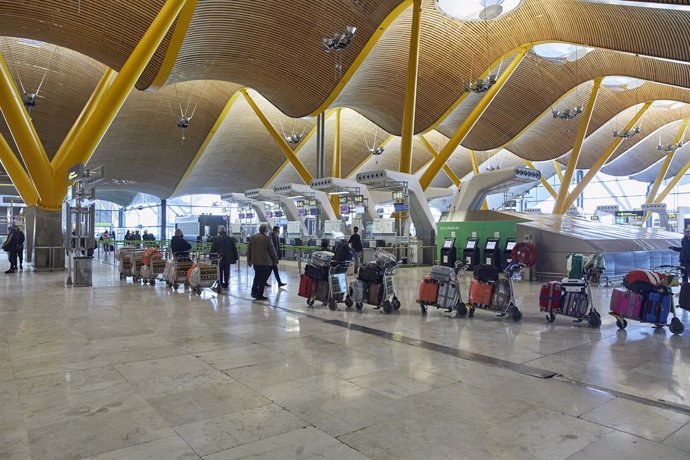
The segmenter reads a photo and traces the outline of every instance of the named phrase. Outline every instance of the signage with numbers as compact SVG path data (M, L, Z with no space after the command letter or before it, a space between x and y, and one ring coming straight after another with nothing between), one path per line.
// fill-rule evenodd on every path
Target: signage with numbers
M400 191L395 191L397 192L393 192L392 195L394 201L401 202L405 201L405 197L404 192Z
M353 202L357 204L365 202L364 201L364 196L362 195L354 195L353 200Z
M339 196L338 201L340 205L343 205L348 203L348 197L346 196Z

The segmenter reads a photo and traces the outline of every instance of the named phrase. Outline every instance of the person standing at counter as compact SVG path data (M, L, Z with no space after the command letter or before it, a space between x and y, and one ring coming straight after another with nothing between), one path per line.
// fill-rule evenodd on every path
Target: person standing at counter
M356 225L353 229L353 233L349 239L349 243L354 251L355 252L354 259L355 273L357 273L362 260L363 251L363 247L359 233L359 229Z

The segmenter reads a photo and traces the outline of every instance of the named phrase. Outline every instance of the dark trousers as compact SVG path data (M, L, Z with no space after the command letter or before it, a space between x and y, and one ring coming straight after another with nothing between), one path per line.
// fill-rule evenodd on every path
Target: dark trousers
M274 265L272 269L272 271L276 280L279 283L277 284L282 284L281 278L280 277L279 270L277 265ZM269 273L269 277L270 279L270 275Z
M24 260L23 253L23 249L17 252L18 259L19 261L19 265L22 266L23 266L23 258Z
M230 274L230 264L221 261L219 264L219 275L220 279L219 280L221 287L228 288L229 284Z
M252 297L261 297L264 295L264 291L265 285L269 278L272 270L272 266L258 266L254 265L255 274L252 286Z
M9 251L8 253L8 257L10 264L10 269L17 269L17 252L15 251Z
M686 262L681 262L680 266L681 265L683 269L682 272L682 279L683 283L687 283L689 278L690 270L690 263Z

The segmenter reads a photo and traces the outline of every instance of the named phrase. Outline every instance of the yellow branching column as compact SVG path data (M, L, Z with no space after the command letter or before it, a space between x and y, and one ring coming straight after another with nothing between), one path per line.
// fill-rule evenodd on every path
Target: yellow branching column
M542 176L540 180L541 183L550 195L555 199L557 198L557 194L553 187L552 187L546 179ZM524 160L526 166L532 169L537 170L537 169L532 162L528 160ZM555 164L557 172L561 170L557 167L557 164Z
M556 201L553 211L554 214L564 214L568 208L565 207L569 189L572 179L580 157L581 150L585 140L594 109L602 79L598 78L594 80L593 88L586 106L583 115L570 157Z
M31 179L3 136L0 133L0 162L7 173L16 189L27 206L34 206L38 203L39 197L38 193Z
M418 79L421 18L422 11L421 0L414 0L413 5L413 15L409 48L406 87L406 92L403 116L400 160L399 165L399 171L410 174L412 167L413 140L415 125L416 101Z
M654 203L655 198L662 183L668 172L675 154L676 150L674 149L666 155L655 180L648 194L646 202L648 204ZM678 145L682 140L688 124L689 119L684 119L681 124L681 125L674 140L674 145Z

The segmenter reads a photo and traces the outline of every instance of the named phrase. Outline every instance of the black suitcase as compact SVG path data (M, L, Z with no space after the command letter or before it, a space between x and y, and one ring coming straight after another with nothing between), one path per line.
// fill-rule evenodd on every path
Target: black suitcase
M683 309L690 310L690 283L683 283L680 290L678 306Z
M318 281L324 281L328 280L328 276L329 272L328 267L319 267L309 264L307 264L305 268L305 273L309 276Z
M481 264L474 267L474 278L478 281L487 283L497 281L499 277L499 270L497 266L491 265Z
M368 289L367 303L374 306L380 306L383 300L383 294L384 292L383 285L379 283L370 283Z
M358 278L364 281L376 283L382 283L383 273L380 267L379 267L374 263L368 263L359 269Z

